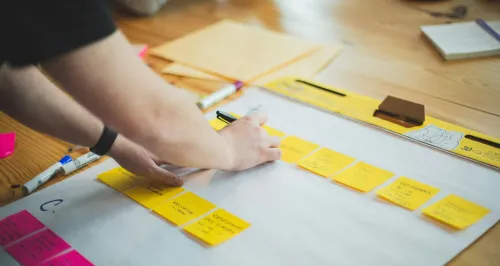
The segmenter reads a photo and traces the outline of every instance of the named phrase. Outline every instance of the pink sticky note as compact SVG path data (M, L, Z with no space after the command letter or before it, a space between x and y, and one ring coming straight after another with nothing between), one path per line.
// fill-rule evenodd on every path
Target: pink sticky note
M70 248L70 245L52 231L52 230L48 229L41 231L6 248L6 251L22 265L37 265L52 257L57 255Z
M75 250L66 253L62 255L56 257L40 265L41 266L93 266L93 264L85 258L79 253Z
M0 159L7 157L13 153L15 148L15 142L16 136L15 132L11 132L11 133L0 134Z
M14 242L28 235L45 227L41 222L27 211L24 210L17 213L11 215L1 220L0 221L0 246L4 246Z

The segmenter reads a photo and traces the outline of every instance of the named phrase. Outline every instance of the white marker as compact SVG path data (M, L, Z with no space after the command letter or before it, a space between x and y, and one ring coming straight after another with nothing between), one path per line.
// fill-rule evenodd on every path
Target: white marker
M72 158L69 156L65 156L62 158L57 162L25 184L24 183L23 191L27 194L29 194L42 185L55 175L57 174L61 166L66 164L72 161Z
M197 104L200 109L205 109L232 95L238 91L243 87L244 83L240 81L238 81L233 84L226 86L207 96L200 100Z
M68 163L61 166L60 170L63 175L67 175L77 170L82 168L87 165L99 159L101 156L95 154L91 152L89 152L85 154Z

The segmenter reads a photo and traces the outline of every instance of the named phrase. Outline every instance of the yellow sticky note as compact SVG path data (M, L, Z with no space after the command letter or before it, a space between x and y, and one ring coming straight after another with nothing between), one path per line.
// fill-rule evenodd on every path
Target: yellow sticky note
M135 175L129 172L122 167L118 167L98 175L98 179L116 190L121 192L134 186L144 181L144 178Z
M294 136L289 136L282 140L280 147L282 154L282 160L289 163L295 163L311 152L319 147L319 145L309 142Z
M190 221L208 212L216 207L214 204L198 196L191 192L187 192L156 207L152 210L162 216L176 225L180 225Z
M490 210L460 197L452 194L426 208L422 211L424 214L448 225L458 229L464 229L475 223L488 214Z
M406 177L400 177L394 182L390 185L378 191L377 194L381 197L392 202L410 210L416 210L427 201L439 192L439 189L431 186Z
M146 184L141 184L129 189L124 191L123 193L136 201L142 205L147 208L151 208L161 203L166 200L171 198L185 190L181 187L156 186Z
M215 118L211 120L210 119L209 123L212 127L213 128L218 131L222 129L226 126L228 126L226 125L228 124L223 121L217 118Z
M318 174L325 177L328 177L343 168L355 161L355 159L346 155L336 152L327 148L322 148L311 155L303 159L299 162L299 166L303 168Z
M185 227L184 230L190 234L210 245L216 245L228 240L248 228L251 224L245 221L222 209L219 209L211 214Z
M335 181L364 192L370 191L379 186L386 181L392 177L394 173L385 170L371 165L363 162L358 162L353 166L345 170L334 176Z
M263 126L262 126L264 130L266 130L267 133L271 136L281 137L285 136L285 133L273 128L266 125L265 125Z

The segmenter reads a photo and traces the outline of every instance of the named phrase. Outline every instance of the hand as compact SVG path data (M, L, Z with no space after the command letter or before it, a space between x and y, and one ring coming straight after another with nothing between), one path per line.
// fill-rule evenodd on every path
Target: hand
M131 141L120 135L117 138L110 151L110 156L118 162L118 164L127 170L137 175L152 179L157 182L165 184L169 186L183 186L183 180L166 170L158 166L164 163L160 161L154 155L139 145Z
M223 170L238 171L245 170L265 162L279 160L281 157L281 151L279 148L280 142L279 138L270 136L261 126L264 125L267 120L267 114L256 112L241 118L227 126L220 131L219 132L224 139L228 149L231 161L227 169Z

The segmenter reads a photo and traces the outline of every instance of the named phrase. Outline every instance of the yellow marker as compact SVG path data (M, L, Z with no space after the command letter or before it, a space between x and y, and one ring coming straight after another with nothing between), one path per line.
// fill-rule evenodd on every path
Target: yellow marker
M185 227L184 230L197 238L210 245L216 245L228 240L248 228L251 224L241 219L222 209L219 209L211 214Z
M422 213L434 219L444 223L457 229L464 229L475 223L488 214L490 210L460 197L452 194L422 210Z
M336 152L327 148L322 148L311 155L303 159L299 162L299 166L303 168L318 174L324 177L328 177L332 175L348 165L355 161L355 159L346 155Z
M378 191L377 194L381 197L394 203L406 208L410 210L415 210L417 209L436 194L439 192L439 189L422 183L405 177L399 177L395 182L388 186Z
M144 177L137 176L129 172L122 167L118 167L98 175L98 179L114 189L121 192L134 186L144 181Z
M136 201L142 205L147 208L151 208L161 203L166 200L171 198L185 190L180 187L156 186L149 185L145 184L141 184L125 191L123 193Z
M266 125L261 126L263 127L270 136L282 137L285 136L285 133L276 129L273 128Z
M282 151L282 160L289 163L295 163L311 152L319 147L319 145L309 142L294 136L287 136L281 143L280 148Z
M358 162L353 166L349 168L334 176L335 181L356 189L363 192L367 192L372 190L394 176L394 173L384 170L363 162Z
M198 196L191 192L187 192L156 207L152 210L162 216L176 225L180 225L190 221L208 212L216 207L214 204Z

